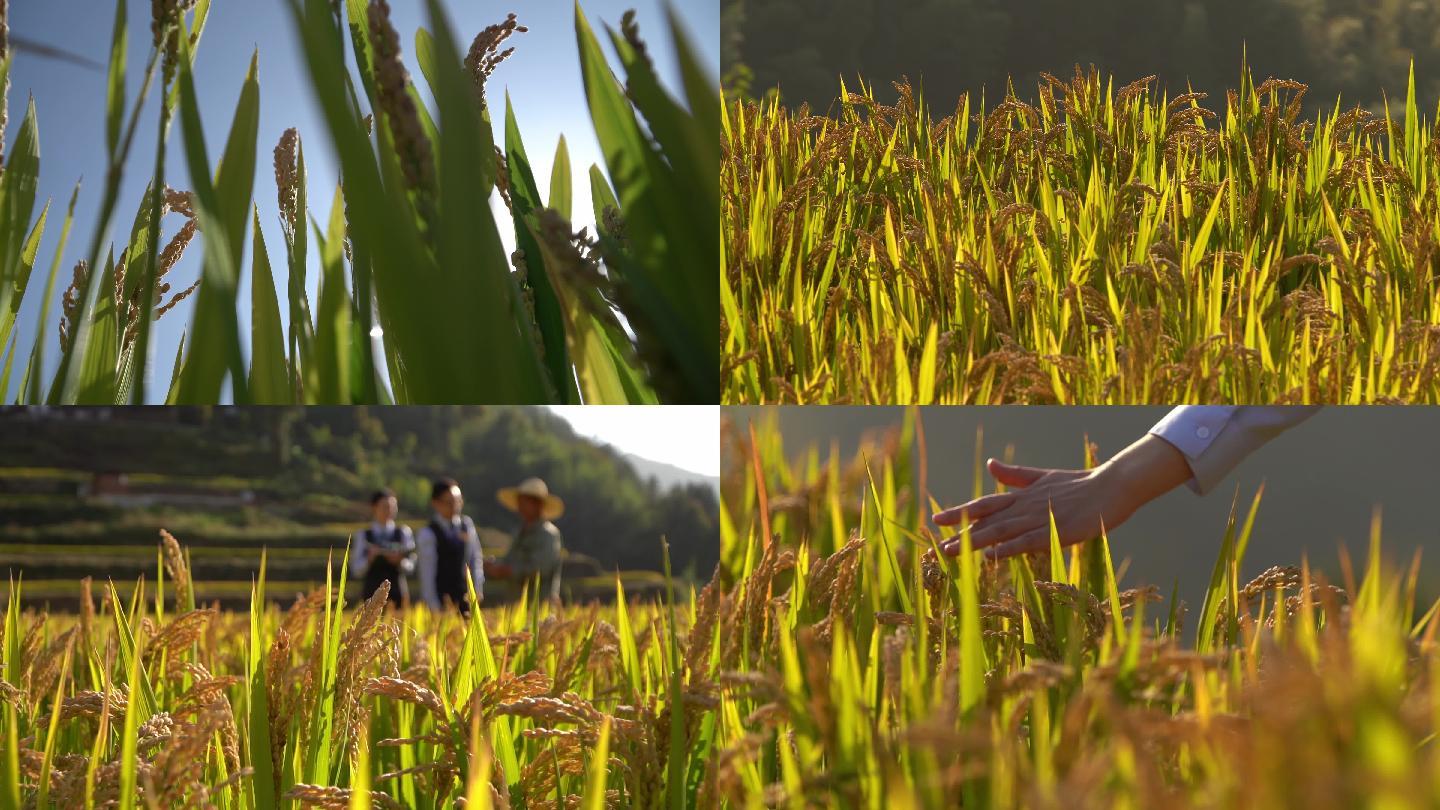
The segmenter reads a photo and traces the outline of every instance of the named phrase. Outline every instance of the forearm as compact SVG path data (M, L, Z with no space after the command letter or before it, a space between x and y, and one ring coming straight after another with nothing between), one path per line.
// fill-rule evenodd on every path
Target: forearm
M441 605L436 587L432 577L427 577L422 574L420 582L421 588L421 599L432 609L439 609Z
M1095 469L1092 474L1097 480L1105 483L1104 491L1116 493L1119 511L1127 516L1149 502L1188 481L1193 475L1184 453L1157 435L1147 434Z
M433 538L422 535L418 541L418 566L422 600L433 609L439 609L440 603L435 581L436 571L436 556Z
M355 535L352 541L349 568L351 578L362 578L370 563L370 556L368 552L368 547L362 535Z
M405 531L402 536L401 548L396 563L404 574L413 574L416 569L418 550L417 543L412 533Z
M468 561L468 565L475 594L477 598L483 598L483 593L485 581L485 576L483 568L483 557L479 550L480 548L477 541L474 552L470 557Z

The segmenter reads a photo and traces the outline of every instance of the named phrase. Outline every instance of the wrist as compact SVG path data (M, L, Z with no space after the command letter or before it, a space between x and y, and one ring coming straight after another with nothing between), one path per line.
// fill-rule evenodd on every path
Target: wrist
M1188 480L1192 475L1188 462L1180 451L1162 438L1147 435L1092 471L1114 504L1127 516L1144 504L1166 493Z
M1096 486L1096 499L1102 516L1109 528L1130 515L1148 499L1142 494L1143 474L1131 460L1126 458L1122 454L1103 463L1089 472L1089 476Z

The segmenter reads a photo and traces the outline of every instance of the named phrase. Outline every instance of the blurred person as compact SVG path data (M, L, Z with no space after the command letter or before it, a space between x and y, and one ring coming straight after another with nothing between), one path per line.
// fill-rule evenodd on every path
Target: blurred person
M1048 550L1052 512L1061 547L1084 542L1116 528L1144 505L1186 482L1198 494L1207 494L1249 455L1271 439L1313 415L1320 406L1182 406L1173 409L1146 434L1107 461L1090 470L1036 468L1007 464L991 457L986 464L991 477L1011 491L987 495L933 515L936 526L968 526L972 547L995 559ZM952 556L960 551L959 533L943 541L941 549Z
M560 599L561 563L563 558L561 533L552 521L564 513L564 501L550 492L543 479L531 477L514 486L497 490L497 501L520 516L521 524L508 550L500 560L487 566L492 578L513 580L530 585L530 593L557 604Z
M442 611L447 603L457 608L463 615L468 616L471 610L467 582L467 575L472 583L477 600L483 601L483 588L485 577L482 565L482 554L477 532L471 520L463 514L463 496L458 482L448 477L433 481L431 500L432 513L428 523L417 534L421 595L424 602L434 611Z
M394 522L399 510L395 493L386 487L373 492L369 500L372 519L371 525L356 535L351 551L350 568L352 577L363 578L362 597L369 600L384 581L391 583L386 601L401 609L410 602L406 577L415 570L416 542L409 528Z

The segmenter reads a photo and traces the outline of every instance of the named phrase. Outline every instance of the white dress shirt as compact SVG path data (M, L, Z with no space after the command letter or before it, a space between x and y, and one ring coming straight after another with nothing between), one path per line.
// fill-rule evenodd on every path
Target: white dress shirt
M440 610L443 606L436 587L436 575L437 563L436 540L434 532L428 523L416 534L419 562L419 574L422 600L433 610ZM477 534L472 528L465 540L471 548L469 555L469 561L476 597L483 596L484 575L481 548ZM460 515L449 521L458 531L464 523ZM443 522L445 519L436 514L432 514L432 520Z
M1192 474L1189 486L1196 492L1202 494L1209 492L1218 484L1247 456L1276 436L1313 415L1321 406L1181 406L1173 409L1149 431L1183 452Z
M362 578L368 567L370 560L367 551L368 544L366 531L356 533L352 542L349 568L353 578ZM395 521L388 521L383 525L372 521L368 531L376 536L390 536L396 529ZM413 551L416 543L407 527L400 527L402 543L406 551ZM413 556L407 554L402 560L399 566L402 575L413 573L414 567Z

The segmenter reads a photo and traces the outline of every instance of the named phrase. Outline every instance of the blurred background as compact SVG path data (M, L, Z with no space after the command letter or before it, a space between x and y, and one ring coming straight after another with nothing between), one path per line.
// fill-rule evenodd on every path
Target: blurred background
M1271 76L1309 83L1308 110L1359 105L1377 109L1386 93L1403 104L1411 59L1415 61L1422 111L1429 111L1440 96L1440 2L1431 0L980 0L721 0L721 70L728 93L761 97L777 85L783 102L794 107L806 102L819 114L836 99L841 75L849 84L858 75L875 84L881 99L894 99L889 84L905 75L923 88L937 119L951 111L962 92L985 93L991 108L1003 97L1009 77L1021 98L1032 98L1041 70L1066 79L1077 64L1114 74L1119 86L1155 73L1173 97L1190 87L1212 94L1202 105L1223 110L1225 90L1236 86L1245 52L1257 82Z
M566 502L566 513L557 521L568 555L562 579L571 599L612 598L617 569L630 588L643 592L663 587L662 537L668 539L674 572L687 578L708 579L718 559L718 408L701 406L611 407L354 407L0 408L0 568L24 580L24 601L66 611L75 606L81 577L109 578L126 594L140 575L155 581L159 529L166 528L190 550L198 601L246 606L263 547L267 549L268 593L282 603L324 581L330 554L336 578L349 536L370 523L369 493L382 486L396 490L401 522L418 529L429 517L430 480L444 475L458 479L487 556L504 553L519 520L496 501L495 490L538 475ZM487 586L487 603L504 592Z
M1203 497L1183 486L1149 504L1109 535L1116 566L1127 565L1121 588L1155 584L1167 598L1175 585L1193 610L1197 611L1220 547L1232 501L1238 492L1240 521L1262 483L1265 489L1242 572L1242 583L1272 565L1299 565L1303 554L1335 584L1343 582L1337 556L1342 545L1362 570L1373 513L1381 509L1384 557L1398 566L1408 565L1417 551L1422 552L1419 594L1425 606L1440 593L1440 473L1440 410L1425 408L1362 406L1326 408L1255 452L1221 485ZM1038 467L1083 468L1085 438L1097 446L1097 460L1104 461L1144 434L1170 410L1163 407L938 407L919 408L926 448L927 489L942 506L965 503L974 489L977 440L983 457L1013 455L1014 463ZM727 407L723 409L722 473L727 511L734 517L740 497L732 486L750 462L745 438L752 424L763 436L768 426L779 430L786 458L796 464L816 447L822 469L833 445L848 466L863 446L874 460L902 428L906 407L790 407ZM851 503L858 506L865 491L865 472L851 478ZM900 462L917 471L921 455L916 449ZM796 493L771 490L771 507ZM986 493L994 490L993 482L981 472Z

